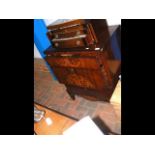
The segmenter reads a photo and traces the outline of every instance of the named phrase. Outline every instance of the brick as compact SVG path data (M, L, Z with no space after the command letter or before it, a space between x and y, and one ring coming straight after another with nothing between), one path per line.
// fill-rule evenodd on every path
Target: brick
M87 115L89 115L92 119L93 114L94 116L95 110L91 109L89 109L86 114Z
M49 98L45 96L41 98L40 103L43 104L49 99Z
M68 101L69 105L69 108L72 109L76 110L79 105L78 101L76 101L72 102Z
M96 108L98 104L95 102L89 101L87 100L84 105L84 106L95 109Z
M76 112L75 109L69 108L68 109L68 110L64 112L68 113L66 114L70 116L74 116Z
M87 110L87 108L81 105L80 105L75 109L78 111L83 111Z
M109 114L101 113L103 114L99 114L100 118L101 118L106 121L111 122L113 123L117 121L117 119L114 115L110 114Z
M61 108L65 108L67 103L67 100L56 98L54 102L56 104Z
M83 117L87 116L87 111L83 111L85 112L79 112L78 115L78 119L82 119Z
M54 98L48 98L50 99L46 100L46 103L45 101L43 105L46 105L48 107L54 103Z
M69 108L70 104L67 102L63 108L66 110Z

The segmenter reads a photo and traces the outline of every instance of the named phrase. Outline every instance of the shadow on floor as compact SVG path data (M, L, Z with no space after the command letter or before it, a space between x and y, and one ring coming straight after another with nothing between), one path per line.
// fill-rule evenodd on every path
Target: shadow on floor
M105 121L101 120L101 118L97 116L98 117L93 118L94 123L98 126L101 131L106 135L121 135L117 133L115 133L112 131L110 129L104 122Z

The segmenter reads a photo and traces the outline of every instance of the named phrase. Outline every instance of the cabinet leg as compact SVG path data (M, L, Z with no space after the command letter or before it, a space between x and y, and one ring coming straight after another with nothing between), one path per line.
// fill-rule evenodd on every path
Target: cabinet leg
M72 100L75 100L75 95L72 93L67 89L67 91L70 96Z
M70 93L70 97L74 100L75 100L75 95L71 94Z

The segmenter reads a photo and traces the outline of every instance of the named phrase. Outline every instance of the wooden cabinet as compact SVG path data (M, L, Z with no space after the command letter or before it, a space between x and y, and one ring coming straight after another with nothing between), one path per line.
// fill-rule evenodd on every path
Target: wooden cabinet
M108 49L107 52L108 52L108 56L112 57L112 55L113 55L109 45L110 43L110 39L109 41L110 35L108 28L107 23L105 19L76 19L78 20L73 20L59 24L54 25L50 25L47 27L48 29L47 35L52 44L54 49L66 51L66 49L77 51L75 50L86 50L84 49L92 50L97 49L104 50Z
M69 22L61 24L47 27L51 30L48 33L49 38L54 44L54 48L48 48L45 52L46 56L46 60L53 70L60 83L65 84L68 92L73 99L76 94L84 96L88 98L99 100L109 101L118 80L121 68L121 61L117 60L113 57L113 53L110 47L110 34L106 25L106 20L74 20ZM81 44L77 45L77 40L82 39ZM78 38L80 35L86 35L85 38ZM59 42L60 42L59 46L55 45ZM81 34L76 34L79 32Z
M109 101L109 99L112 93L114 88L117 81L118 76L120 68L120 62L118 61L107 61L104 52L99 52L93 51L91 52L46 52L47 55L46 58L47 61L52 68L55 74L59 81L60 82L66 85L67 89L71 96L75 96L73 95L78 94L89 95L90 94L100 100L105 100Z

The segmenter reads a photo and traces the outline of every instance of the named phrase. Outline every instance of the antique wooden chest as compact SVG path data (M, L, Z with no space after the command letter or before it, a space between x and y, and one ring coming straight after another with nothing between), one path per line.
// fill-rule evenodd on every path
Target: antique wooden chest
M59 82L65 84L67 91L74 100L76 94L85 97L89 99L98 100L109 101L112 94L116 85L120 74L121 68L121 61L116 59L115 60L114 51L112 51L111 46L110 37L115 30L111 28L113 30L109 30L105 19L97 19L95 20L72 20L64 23L53 25L48 26L49 31L47 34L49 38L53 45L53 46L48 48L45 52L46 56L46 60L53 70Z

